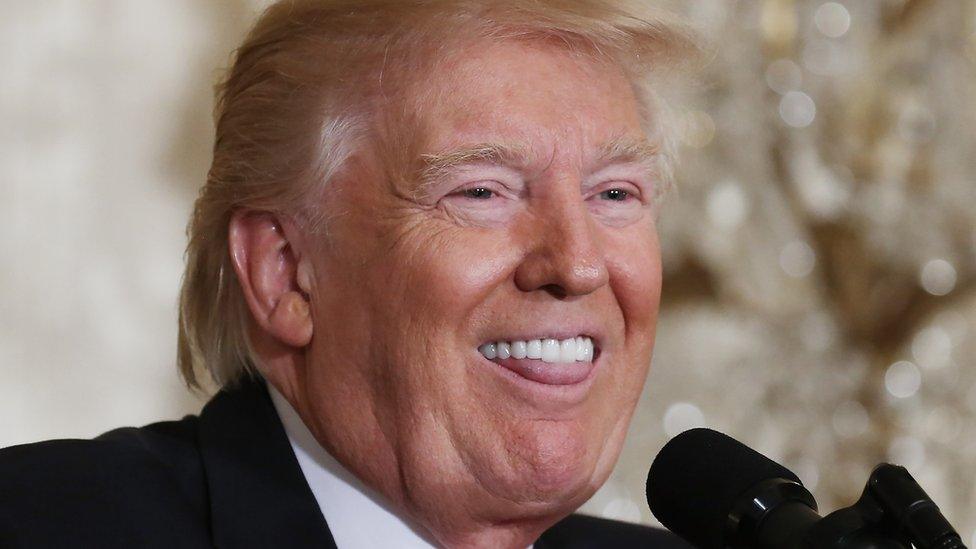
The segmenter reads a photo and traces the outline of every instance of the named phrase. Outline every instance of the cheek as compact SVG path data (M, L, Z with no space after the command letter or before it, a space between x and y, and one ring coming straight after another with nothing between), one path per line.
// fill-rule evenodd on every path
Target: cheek
M422 229L400 239L384 262L390 267L393 280L398 287L396 294L404 297L401 305L404 314L424 317L430 324L445 327L453 331L474 328L471 324L471 315L488 297L493 290L508 277L516 254L512 246L506 246L497 231L445 227L438 230Z
M381 326L382 334L375 343L371 364L382 365L374 371L378 377L373 383L383 387L384 398L396 412L396 417L387 419L394 429L408 438L401 443L412 445L417 433L429 432L431 417L449 417L466 418L463 427L454 432L470 430L485 438L497 430L485 415L471 378L463 374L479 343L474 336L483 326L485 303L490 301L492 293L510 276L514 247L499 244L506 239L495 230L492 234L468 228L428 226L402 234L381 260L386 275L378 284L387 283L391 302L382 315L375 315L374 327ZM471 424L470 418L479 416L485 420Z
M638 331L648 331L652 338L656 322L661 292L662 274L660 251L656 231L653 227L640 226L631 231L614 235L609 241L607 259L611 287L623 312L628 334Z

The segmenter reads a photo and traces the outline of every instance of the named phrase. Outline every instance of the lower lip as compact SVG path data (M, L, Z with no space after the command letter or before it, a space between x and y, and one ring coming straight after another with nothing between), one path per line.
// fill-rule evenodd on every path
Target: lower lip
M507 359L497 359L491 361L527 380L546 385L562 386L579 384L587 380L593 371L596 358L591 362L553 363L547 363L537 359L521 359L509 358Z

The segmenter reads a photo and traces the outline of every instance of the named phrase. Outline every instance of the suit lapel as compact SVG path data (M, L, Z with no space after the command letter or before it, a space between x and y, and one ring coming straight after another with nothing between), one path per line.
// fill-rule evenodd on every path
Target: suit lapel
M221 391L204 407L200 417L199 441L209 492L213 543L218 547L318 547L335 549L335 543L313 495L305 480L283 428L270 400L263 382L248 379L232 390Z

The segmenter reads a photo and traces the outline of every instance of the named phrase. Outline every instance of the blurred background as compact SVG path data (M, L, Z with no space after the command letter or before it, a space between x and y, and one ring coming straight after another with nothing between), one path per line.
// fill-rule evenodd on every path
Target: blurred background
M665 261L665 288L653 369L619 465L610 481L584 508L591 513L632 521L654 522L644 502L643 483L650 460L670 436L702 424L728 433L791 467L813 491L825 512L854 502L877 461L906 465L972 546L976 541L976 0L693 0L660 3L684 14L715 43L715 56L692 91L683 94L676 116L684 145L677 193L664 208L661 224ZM267 2L258 0L6 0L0 29L0 317L0 446L58 437L91 437L107 429L196 413L207 397L184 389L175 371L176 307L186 219L208 167L212 135L212 86L249 25Z

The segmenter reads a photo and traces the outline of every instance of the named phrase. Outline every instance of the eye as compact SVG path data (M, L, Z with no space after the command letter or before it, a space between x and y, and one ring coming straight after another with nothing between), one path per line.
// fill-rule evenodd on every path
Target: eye
M647 211L645 199L645 190L641 184L615 177L597 186L587 193L587 200L590 211L599 219L609 226L623 227L640 219Z
M450 219L459 224L486 227L494 227L506 223L524 203L520 198L519 194L500 182L492 180L483 180L458 186L438 200L438 208L448 215Z
M601 199L609 201L613 201L622 202L626 200L631 197L631 193L627 191L620 189L611 189L603 191L599 194Z
M479 200L486 200L495 196L495 192L485 187L474 187L459 191L464 197Z

